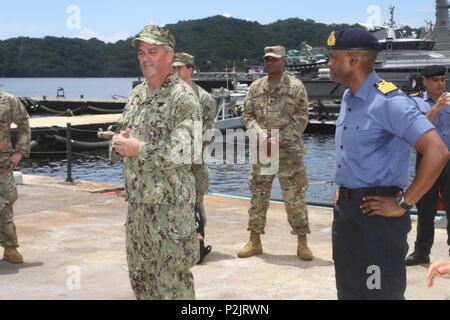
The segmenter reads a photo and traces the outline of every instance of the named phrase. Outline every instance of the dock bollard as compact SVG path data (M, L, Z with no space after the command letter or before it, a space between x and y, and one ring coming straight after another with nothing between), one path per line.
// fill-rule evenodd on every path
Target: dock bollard
M73 182L72 175L72 159L71 140L71 123L67 123L66 134L66 144L67 164L67 177L66 182Z

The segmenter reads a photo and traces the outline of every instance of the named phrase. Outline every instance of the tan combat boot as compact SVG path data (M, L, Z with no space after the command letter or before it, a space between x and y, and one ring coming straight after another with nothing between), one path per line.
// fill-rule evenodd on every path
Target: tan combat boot
M8 247L6 247L4 251L4 254L3 259L15 264L23 263L24 262L23 257L17 250L16 248Z
M245 258L260 254L264 253L263 252L262 244L260 238L260 234L254 231L251 231L250 238L250 239L246 246L242 249L238 251L237 255L241 258Z
M307 238L306 234L302 235L298 235L298 243L297 254L301 260L310 261L313 259L313 255L310 249L308 248L307 243Z

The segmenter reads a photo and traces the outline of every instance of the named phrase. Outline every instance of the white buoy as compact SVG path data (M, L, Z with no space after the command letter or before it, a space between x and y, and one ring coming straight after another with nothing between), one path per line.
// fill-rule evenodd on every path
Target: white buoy
M23 185L23 174L21 172L15 171L12 173L14 174L15 184L18 185Z

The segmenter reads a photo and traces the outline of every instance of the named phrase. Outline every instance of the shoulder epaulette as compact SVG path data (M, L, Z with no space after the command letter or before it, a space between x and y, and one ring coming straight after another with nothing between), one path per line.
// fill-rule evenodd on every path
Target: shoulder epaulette
M415 92L417 93L413 93L408 96L410 97L423 97L423 93L421 92Z
M385 95L386 95L399 89L394 83L383 80L383 81L376 83L375 86L379 91Z

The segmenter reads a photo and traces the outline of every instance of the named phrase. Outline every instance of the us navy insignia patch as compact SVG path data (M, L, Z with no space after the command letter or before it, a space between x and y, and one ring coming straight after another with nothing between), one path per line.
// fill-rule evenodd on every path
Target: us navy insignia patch
M397 90L398 90L398 88L394 83L383 80L383 81L376 83L375 86L377 89L385 95L386 95Z

